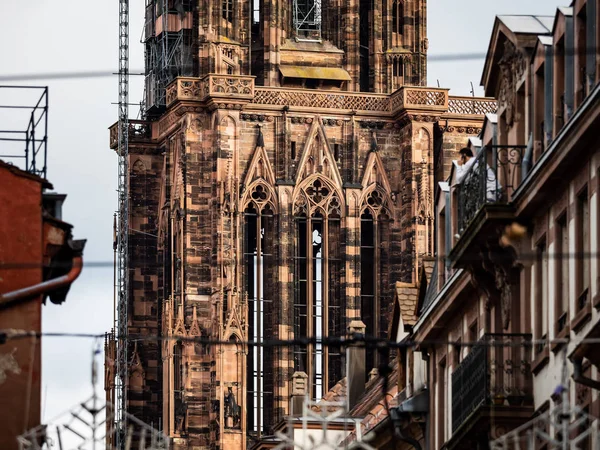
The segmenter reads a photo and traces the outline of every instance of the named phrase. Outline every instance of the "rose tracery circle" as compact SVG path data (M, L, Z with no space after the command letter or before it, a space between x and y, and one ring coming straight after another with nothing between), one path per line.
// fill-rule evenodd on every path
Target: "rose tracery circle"
M370 214L374 217L383 219L391 217L387 195L378 188L374 188L365 196L361 210L364 214L365 211L370 211Z
M335 189L325 180L317 178L310 182L305 187L301 187L294 203L294 216L313 216L316 214L325 214L330 217L335 218L341 218L342 207L340 198Z

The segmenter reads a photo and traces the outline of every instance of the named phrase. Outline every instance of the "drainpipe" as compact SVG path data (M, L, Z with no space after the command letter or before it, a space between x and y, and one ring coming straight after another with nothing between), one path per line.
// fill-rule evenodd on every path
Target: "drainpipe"
M404 434L402 427L398 425L401 420L401 414L396 408L392 408L390 411L391 420L394 425L394 434L399 440L408 444L412 446L416 450L422 450L420 443L415 439L411 437Z
M82 256L74 256L72 259L72 269L66 274L38 284L4 294L0 294L0 311L13 305L54 290L70 285L81 273L83 262Z
M596 390L600 390L600 381L594 380L590 378L583 375L583 370L582 366L583 360L581 359L572 360L574 368L574 372L572 376L573 380L577 383L591 388Z

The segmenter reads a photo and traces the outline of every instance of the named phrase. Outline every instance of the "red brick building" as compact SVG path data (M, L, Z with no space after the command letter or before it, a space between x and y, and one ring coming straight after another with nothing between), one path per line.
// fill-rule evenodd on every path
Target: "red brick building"
M0 404L0 449L14 450L18 448L16 437L26 431L41 424L41 357L42 341L37 334L41 332L42 320L42 306L48 297L53 304L63 303L71 283L80 273L82 265L81 257L85 241L74 241L72 237L72 226L60 219L60 206L66 196L44 193L53 186L46 180L0 160L0 338ZM13 333L32 332L32 337L11 339Z

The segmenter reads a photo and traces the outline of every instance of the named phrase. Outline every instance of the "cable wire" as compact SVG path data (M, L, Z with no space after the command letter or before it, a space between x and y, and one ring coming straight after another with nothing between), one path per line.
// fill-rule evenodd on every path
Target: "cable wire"
M119 75L118 71L110 70L92 70L88 71L69 71L59 72L21 73L0 75L0 82L32 81L35 80L56 80L79 79L104 78ZM472 52L468 53L452 53L427 55L427 62L447 62L484 60L487 56L487 52ZM594 48L586 49L587 50L583 51L572 49L570 50L566 49L556 53L561 57L568 55L576 55L598 54L598 50ZM145 74L143 69L139 69L128 73L132 75L144 76Z
M149 342L180 341L186 343L220 346L242 345L249 347L262 347L266 348L317 345L336 347L358 346L373 349L402 349L419 347L424 348L435 346L448 345L459 347L474 347L478 346L499 347L532 347L538 345L579 345L583 344L600 345L600 338L592 338L570 339L566 338L552 339L539 339L507 341L503 340L457 341L440 339L422 340L413 340L409 339L399 342L388 339L354 334L347 337L323 337L317 338L305 337L285 340L279 339L256 341L234 341L213 339L204 337L195 337L175 335L164 336L152 335L138 335L130 334L126 339L130 342ZM98 339L113 338L118 341L123 338L107 333L40 332L17 329L0 329L0 345L10 340L22 339L34 336L38 338L47 337L60 337Z

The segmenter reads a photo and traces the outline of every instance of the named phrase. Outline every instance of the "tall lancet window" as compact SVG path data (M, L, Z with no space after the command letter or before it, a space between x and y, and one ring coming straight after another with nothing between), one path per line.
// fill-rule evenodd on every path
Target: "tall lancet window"
M388 307L389 289L389 275L387 262L389 253L389 213L385 205L385 196L382 191L375 189L366 196L361 217L361 237L360 241L361 275L360 279L361 287L361 318L366 326L366 335L370 337L384 337L387 330L383 323L384 319L384 313ZM378 365L376 352L366 352L366 374Z
M316 337L317 343L313 346L297 346L294 350L295 371L307 372L309 379L309 393L312 398L319 399L342 377L342 356L339 349L322 345L318 341L325 337L343 337L344 325L340 280L341 258L341 201L332 185L324 179L316 178L300 189L296 196L294 212L296 228L295 281L294 317L294 337Z
M249 196L250 200L244 212L244 244L245 284L248 301L248 338L261 344L265 338L272 338L274 321L273 296L277 276L274 254L276 244L274 222L274 211L272 194L265 184L255 184ZM257 346L248 350L247 365L247 430L257 437L267 433L273 416L272 407L274 374L272 350Z

